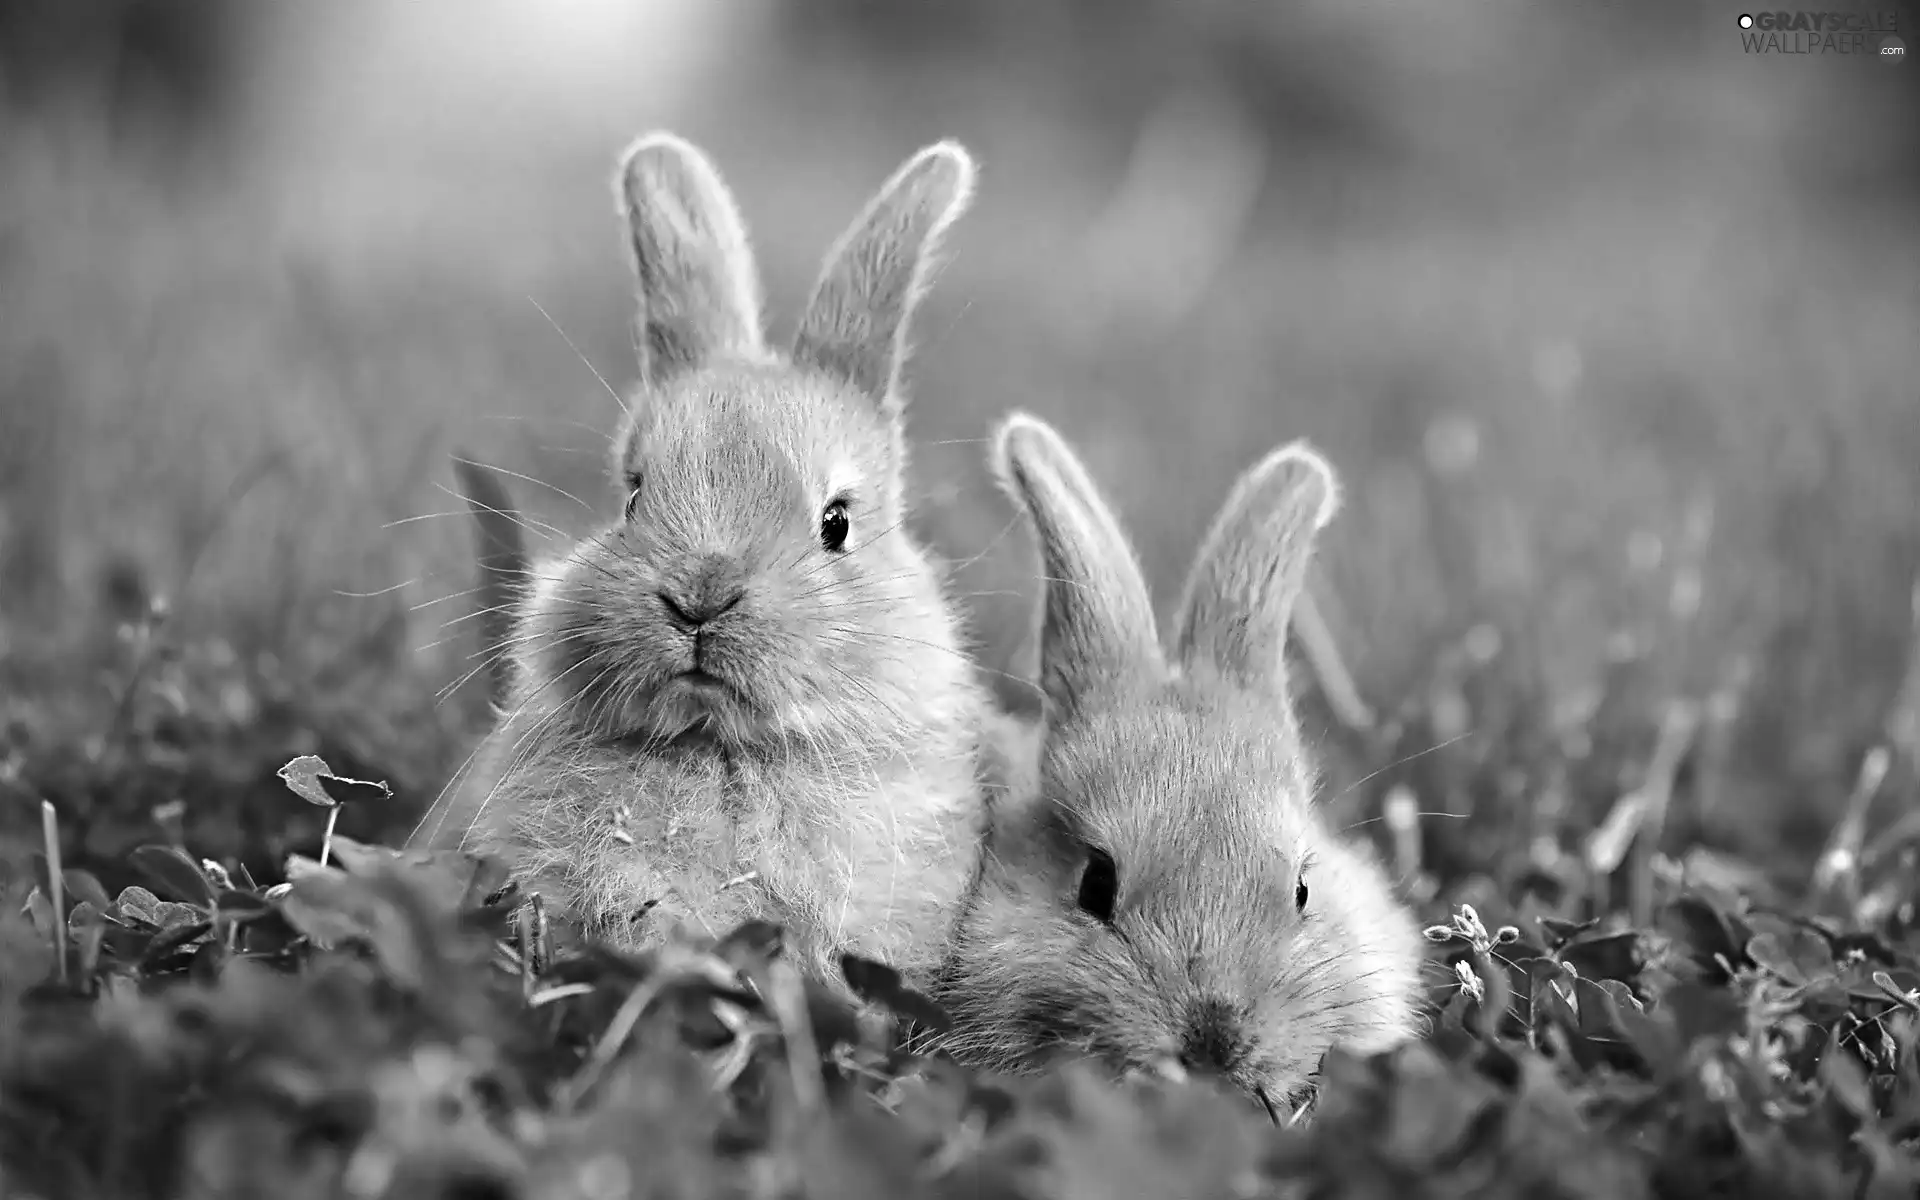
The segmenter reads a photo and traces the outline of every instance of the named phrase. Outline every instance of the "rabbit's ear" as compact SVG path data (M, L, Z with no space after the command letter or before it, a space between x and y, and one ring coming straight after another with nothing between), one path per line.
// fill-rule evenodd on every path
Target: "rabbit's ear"
M526 585L527 559L521 534L522 520L504 483L491 470L457 450L454 456L455 471L475 523L479 578L476 586L477 612L481 625L481 653L489 664L492 702L504 711L514 679L510 654L518 603Z
M1306 442L1296 441L1273 451L1239 478L1201 545L1176 611L1173 654L1183 670L1208 669L1258 691L1278 696L1284 695L1286 634L1320 530L1331 520L1341 503L1337 476L1326 460Z
M617 183L619 203L628 225L638 301L635 340L642 379L651 386L721 356L763 356L760 283L741 217L716 168L698 148L672 133L654 132L639 138L621 158Z
M874 400L897 428L902 401L897 388L906 353L910 320L931 278L943 233L964 212L972 196L976 171L971 155L956 142L943 141L922 149L894 173L831 249L802 316L792 349L793 359L845 380Z
M1088 699L1164 672L1150 596L1131 546L1081 463L1060 435L1040 419L1016 411L1002 421L994 436L992 466L1001 486L1024 513L1037 541L1041 566L1040 659L1041 686L1056 719L1068 719L1087 708Z

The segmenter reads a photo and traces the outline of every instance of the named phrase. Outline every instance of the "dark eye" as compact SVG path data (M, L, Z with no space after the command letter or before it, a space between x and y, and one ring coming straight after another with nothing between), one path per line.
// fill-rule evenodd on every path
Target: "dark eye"
M1296 911L1303 912L1308 902L1309 890L1303 874L1297 880L1295 893Z
M624 517L630 523L635 520L639 500L641 495L641 491L638 480L631 480L631 489L627 496L624 507Z
M831 553L841 551L850 533L850 519L846 502L836 499L823 510L820 521L820 538L822 546Z
M1117 898L1117 867L1112 857L1104 851L1096 848L1089 848L1087 861L1080 880L1076 903L1081 910L1104 923L1111 923Z

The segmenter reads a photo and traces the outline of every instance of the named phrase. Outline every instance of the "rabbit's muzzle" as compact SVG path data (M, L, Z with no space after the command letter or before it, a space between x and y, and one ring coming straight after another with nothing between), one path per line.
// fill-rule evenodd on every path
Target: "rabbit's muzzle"
M1243 1033L1240 1015L1233 1005L1221 1000L1207 999L1193 1004L1180 1040L1179 1059L1187 1069L1231 1074L1244 1062L1249 1047Z
M701 559L680 585L663 585L656 593L670 620L679 628L692 632L737 607L746 594L745 573L739 564L729 556L710 555Z

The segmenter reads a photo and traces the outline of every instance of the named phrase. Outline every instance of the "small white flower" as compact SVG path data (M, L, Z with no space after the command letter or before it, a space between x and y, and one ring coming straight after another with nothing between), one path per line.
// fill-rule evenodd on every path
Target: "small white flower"
M1455 970L1461 986L1476 1002L1484 1000L1484 988L1482 982L1466 961L1462 960L1455 965Z

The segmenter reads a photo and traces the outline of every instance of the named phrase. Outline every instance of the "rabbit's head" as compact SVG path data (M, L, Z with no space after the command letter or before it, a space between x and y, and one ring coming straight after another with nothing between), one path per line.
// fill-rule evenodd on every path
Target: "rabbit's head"
M630 244L638 301L635 339L641 378L614 446L613 471L619 518L556 559L536 565L515 638L526 686L595 738L657 744L688 736L739 745L774 736L830 749L850 737L907 736L914 713L928 710L925 657L952 657L953 625L933 570L905 528L902 368L910 318L927 284L940 237L969 202L975 171L967 152L949 141L926 147L894 173L829 253L791 343L781 352L762 333L760 285L740 214L715 168L699 150L674 135L641 137L622 158L616 188Z
M1272 452L1239 478L1200 546L1163 647L1148 590L1124 533L1067 443L1044 422L1018 414L1004 421L995 441L995 469L1036 535L1044 580L1038 646L1047 714L1036 793L995 806L981 883L962 925L943 990L959 1029L951 1045L962 1058L1019 1070L1063 1053L1088 1054L1127 1068L1170 1058L1229 1079L1273 1107L1299 1091L1330 1044L1377 1049L1410 1033L1423 943L1373 861L1329 832L1314 804L1316 778L1289 700L1283 648L1317 535L1339 505L1335 475L1319 453L1297 442Z

